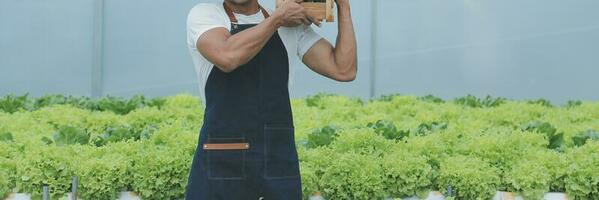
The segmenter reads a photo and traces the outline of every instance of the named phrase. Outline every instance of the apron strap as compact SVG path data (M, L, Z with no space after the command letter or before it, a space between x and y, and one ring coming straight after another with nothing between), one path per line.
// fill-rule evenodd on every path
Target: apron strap
M233 13L232 9L224 2L223 1L223 5L226 12L231 22L231 23L236 24L239 22ZM270 16L266 10L260 5L259 6L261 11L264 16L265 19L269 17Z

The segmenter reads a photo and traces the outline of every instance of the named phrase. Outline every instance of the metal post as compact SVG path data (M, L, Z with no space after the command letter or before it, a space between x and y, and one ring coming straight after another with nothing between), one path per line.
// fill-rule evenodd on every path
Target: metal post
M43 187L42 200L49 200L49 189L48 185L44 185Z
M93 26L94 24L93 33L93 57L91 65L91 97L99 97L103 95L103 42L104 20L103 22L104 14L104 0L95 0L94 9L94 17Z
M448 185L447 192L447 197L453 197L454 196L453 192L454 194L453 189L451 185L449 187Z
M377 46L378 41L377 40L378 26L377 22L378 10L378 0L371 0L371 34L370 43L371 47L370 70L370 98L376 97L375 96L377 91L376 90L376 74L377 60L376 62L377 54Z
M72 188L71 195L71 200L77 200L77 196L78 196L77 192L78 186L78 177L76 176L74 176L72 180L72 186L71 190Z

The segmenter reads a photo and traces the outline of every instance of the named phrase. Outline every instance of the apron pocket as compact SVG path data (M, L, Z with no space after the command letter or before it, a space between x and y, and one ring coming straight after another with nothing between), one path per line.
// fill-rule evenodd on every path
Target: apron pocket
M294 129L287 127L272 127L266 126L264 130L266 146L265 147L265 179L274 179L297 178L299 177L299 163L294 138Z
M208 178L215 180L243 180L246 176L245 168L246 162L246 154L248 146L245 149L243 144L247 144L244 138L209 138L208 142L203 145L203 148L207 155L208 168Z

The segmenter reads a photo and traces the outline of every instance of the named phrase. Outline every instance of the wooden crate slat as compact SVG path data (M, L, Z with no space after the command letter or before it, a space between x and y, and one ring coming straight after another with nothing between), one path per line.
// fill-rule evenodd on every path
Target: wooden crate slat
M334 4L333 0L326 0L326 2L304 2L300 4L305 8L313 15L318 19L326 20L328 22L334 22L334 15L333 8ZM278 8L284 1L285 0L276 0L276 7Z

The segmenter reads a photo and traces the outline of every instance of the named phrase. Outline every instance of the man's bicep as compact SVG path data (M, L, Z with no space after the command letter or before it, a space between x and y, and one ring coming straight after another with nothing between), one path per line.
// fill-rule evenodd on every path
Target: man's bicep
M311 69L317 73L327 77L332 78L335 69L334 66L335 64L334 59L333 48L332 44L325 39L322 38L316 42L304 55L302 59L303 63Z
M200 35L196 43L196 47L201 54L209 61L214 64L217 64L221 62L220 55L222 55L223 48L226 44L227 39L232 36L226 28L218 27L219 28L214 28L207 31Z

